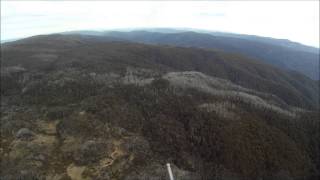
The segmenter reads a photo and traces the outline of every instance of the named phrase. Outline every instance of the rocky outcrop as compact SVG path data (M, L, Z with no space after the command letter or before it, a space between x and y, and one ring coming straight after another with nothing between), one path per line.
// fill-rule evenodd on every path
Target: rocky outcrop
M16 134L16 136L18 139L25 140L31 139L34 135L34 133L30 130L26 128L21 128Z

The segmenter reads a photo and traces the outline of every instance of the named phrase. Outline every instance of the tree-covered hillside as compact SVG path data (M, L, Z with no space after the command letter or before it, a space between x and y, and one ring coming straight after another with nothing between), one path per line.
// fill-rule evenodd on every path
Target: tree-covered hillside
M168 179L165 164L171 162L176 180L249 179L316 179L319 175L320 166L319 157L319 82L298 73L291 73L242 55L213 50L159 45L151 45L122 41L117 39L83 35L44 35L3 44L1 48L1 179L79 179L124 180L145 179Z

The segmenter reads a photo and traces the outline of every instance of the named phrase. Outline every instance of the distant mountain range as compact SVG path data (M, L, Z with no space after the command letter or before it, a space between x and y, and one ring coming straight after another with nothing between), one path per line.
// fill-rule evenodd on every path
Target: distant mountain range
M236 52L276 66L284 69L296 71L306 75L311 78L317 80L319 79L319 49L317 48L304 45L286 40L247 35L218 32L213 32L201 30L190 31L190 29L171 29L161 28L159 29L144 29L132 31L77 31L62 33L65 34L78 34L114 37L119 39L151 44L160 44L178 46L187 47L210 48L223 50L227 52Z

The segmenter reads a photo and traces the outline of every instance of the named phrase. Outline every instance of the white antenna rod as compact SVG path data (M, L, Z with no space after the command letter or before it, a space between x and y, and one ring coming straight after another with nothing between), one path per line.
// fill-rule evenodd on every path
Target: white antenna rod
M170 179L170 180L174 180L173 174L171 168L170 163L168 163L166 164L168 172Z

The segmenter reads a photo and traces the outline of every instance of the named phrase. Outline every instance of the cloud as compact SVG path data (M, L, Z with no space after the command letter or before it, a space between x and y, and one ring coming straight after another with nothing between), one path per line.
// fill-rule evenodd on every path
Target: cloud
M211 16L217 17L221 17L225 16L225 13L211 13L205 12L203 13L199 13L200 16L208 16L213 17Z

